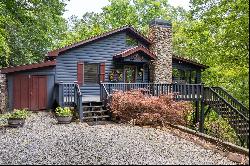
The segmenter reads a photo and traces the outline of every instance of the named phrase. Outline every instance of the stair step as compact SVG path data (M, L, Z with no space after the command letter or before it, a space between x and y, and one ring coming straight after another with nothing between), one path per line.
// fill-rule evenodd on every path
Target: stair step
M234 112L226 111L218 110L218 112L224 116L237 117L237 116Z
M83 111L83 113L103 113L108 111L106 110L103 110L99 111Z
M245 121L247 120L241 119L229 119L230 122L236 122L248 124L249 123Z
M110 116L108 115L104 115L102 116L93 116L87 117L83 117L84 121L86 119L95 119L106 118L110 118Z
M100 106L83 106L83 108L103 108L105 106L102 105Z
M249 128L249 125L246 123L231 123L232 125L238 128L247 128L245 129Z

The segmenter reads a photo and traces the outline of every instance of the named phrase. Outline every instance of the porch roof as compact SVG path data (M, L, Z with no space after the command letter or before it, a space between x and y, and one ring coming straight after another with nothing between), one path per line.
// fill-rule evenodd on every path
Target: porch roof
M183 63L184 61L184 63L192 65L202 69L206 69L210 67L209 66L199 63L193 60L181 57L174 54L172 57L172 59L179 62L179 63Z
M145 56L146 54L148 58L152 60L156 59L156 55L149 50L143 46L138 46L131 48L121 52L113 56L114 59L123 58L127 57L133 54L141 52L145 54Z

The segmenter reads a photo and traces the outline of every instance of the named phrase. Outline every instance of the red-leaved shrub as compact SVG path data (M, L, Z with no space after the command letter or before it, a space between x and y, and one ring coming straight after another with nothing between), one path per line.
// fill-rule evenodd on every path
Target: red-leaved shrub
M173 95L163 95L158 97L145 95L139 90L133 90L125 92L119 91L113 93L110 108L113 117L120 120L122 122L127 122L132 121L138 125L164 125L166 121L172 124L185 125L186 123L185 117L193 110L192 106L190 102L182 101L173 101Z

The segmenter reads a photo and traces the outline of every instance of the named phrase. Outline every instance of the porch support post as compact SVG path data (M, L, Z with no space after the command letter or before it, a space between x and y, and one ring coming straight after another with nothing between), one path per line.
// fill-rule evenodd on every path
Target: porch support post
M201 101L201 111L199 125L199 131L202 133L204 133L204 122L205 118L204 113L205 102L204 97L204 86L205 85L201 84L201 96L202 94Z
M194 117L193 122L195 125L199 120L199 101L195 101L195 113Z
M202 133L204 133L204 103L202 100L201 105L201 110L200 121L199 126L200 124L199 128L199 131Z

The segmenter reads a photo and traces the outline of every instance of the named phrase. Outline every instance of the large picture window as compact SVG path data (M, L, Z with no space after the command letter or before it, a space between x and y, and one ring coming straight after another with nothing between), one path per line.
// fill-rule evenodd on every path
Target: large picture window
M85 84L98 83L99 81L99 64L95 64L85 63L84 66L84 82Z

